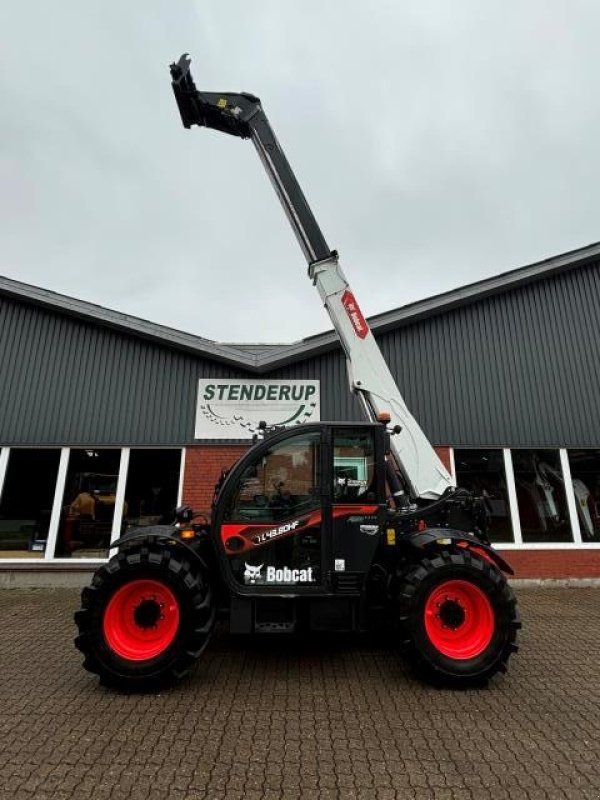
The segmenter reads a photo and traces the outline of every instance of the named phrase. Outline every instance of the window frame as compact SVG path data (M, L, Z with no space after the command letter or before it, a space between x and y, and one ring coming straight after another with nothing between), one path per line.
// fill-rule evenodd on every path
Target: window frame
M330 479L331 502L335 505L349 505L380 504L385 501L385 471L382 466L378 469L378 465L383 465L385 456L383 445L383 437L379 434L384 432L371 427L362 428L351 423L343 423L332 427L330 444L331 450L328 468ZM335 454L336 440L337 436L354 430L369 436L372 444L373 472L370 483L368 483L365 491L355 498L336 498L334 488L336 458ZM337 458L353 460L363 460L366 471L368 482L369 476L369 460L367 456L363 455L358 457L342 456ZM375 497L372 501L367 500L367 491L370 485Z
M95 567L105 563L117 551L111 547L106 558L76 558L55 556L56 546L60 524L60 518L71 450L89 449L100 450L120 450L116 503L119 501L119 492L122 486L123 500L128 474L130 449L143 450L182 450L179 478L178 501L183 490L183 474L185 462L185 448L174 446L133 445L119 446L89 444L64 446L59 444L45 445L28 444L0 445L0 499L1 499L11 451L25 449L60 450L60 457L45 553L43 558L0 558L0 569L7 569L19 566L28 567L54 564L61 565L72 565L74 569ZM121 514L116 507L114 512L110 540L111 545L120 536L120 520L123 506L121 501Z
M505 496L501 499L506 502L506 514L508 521L510 541L502 541L492 538L492 532L488 529L488 534L494 547L503 547L508 544L514 544L517 540L517 535L515 529L513 510L511 499L511 492L509 482L509 469L507 469L506 457L507 453L506 449L498 447L473 447L465 448L461 447L452 449L452 454L451 461L453 478L459 483L457 471L457 462L460 467L460 460L456 455L455 451L474 453L492 453L497 454L501 462L500 471L505 483ZM469 474L476 472L475 468L468 470ZM463 484L459 484L462 488L466 488ZM489 476L491 472L484 473ZM510 470L512 476L512 466Z
M312 440L317 447L312 466L313 470L317 467L320 484L315 495L316 504L308 508L295 508L291 507L288 516L301 516L323 508L324 482L326 478L324 472L324 454L325 450L322 433L314 430L298 432L294 435L272 443L272 447L267 448L257 453L254 461L248 461L240 472L238 478L240 485L239 491L234 489L226 500L226 505L220 518L220 524L230 524L234 523L263 525L276 524L278 519L263 519L258 516L254 518L234 516L232 507L239 499L241 492L241 479L247 470L256 466L257 460L267 457L274 452L276 448L283 448L291 442L297 442L303 438Z
M588 542L582 541L575 505L575 498L572 486L572 481L566 477L571 477L570 464L564 469L564 459L568 459L568 449L600 450L600 447L570 448L533 447L529 448L522 447L508 448L503 448L505 463L505 468L513 530L515 538L514 543L499 543L495 545L496 549L509 551L516 550L571 550L575 549L596 550L600 549L600 542ZM523 542L522 537L516 491L512 458L512 450L522 450L525 449L554 449L559 451L565 479L565 487L569 517L573 534L573 542ZM450 448L452 461L454 458L454 449L485 449L478 446L462 446L455 448Z

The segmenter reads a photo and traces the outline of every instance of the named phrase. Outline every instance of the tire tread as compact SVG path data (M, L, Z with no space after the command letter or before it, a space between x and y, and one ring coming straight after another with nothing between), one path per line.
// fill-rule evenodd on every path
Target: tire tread
M201 655L209 642L216 616L214 596L208 577L199 565L192 566L186 557L158 544L143 544L119 552L97 570L90 585L82 590L81 607L74 616L78 631L74 644L84 655L83 668L99 676L102 685L128 690L153 688L183 678ZM160 579L161 573L182 601L189 616L182 635L163 664L159 665L155 659L147 662L125 662L110 651L102 633L103 612L114 591L127 582L143 575Z
M405 573L398 576L397 606L401 645L419 674L423 674L435 682L467 685L485 682L498 672L505 673L510 655L518 651L516 636L521 624L514 593L503 574L486 560L467 551L463 552L444 551L431 557L425 557ZM460 669L452 670L451 660L439 653L439 658L432 656L433 646L427 648L419 646L419 639L424 634L418 632L421 603L435 584L435 577L446 580L459 577L468 580L469 573L479 586L485 585L495 612L501 611L505 629L493 660L484 667L478 666L475 658L471 673L467 672L463 662Z

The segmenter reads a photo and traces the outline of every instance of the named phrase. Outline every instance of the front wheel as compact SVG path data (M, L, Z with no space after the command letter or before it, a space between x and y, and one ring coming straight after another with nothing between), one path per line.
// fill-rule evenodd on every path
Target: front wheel
M200 565L192 566L184 556L161 544L145 544L118 553L95 573L91 586L82 591L82 607L74 616L80 632L74 643L85 655L84 668L99 675L102 683L121 688L149 688L184 676L207 645L215 621L215 606L210 584Z
M401 578L399 593L399 618L405 644L419 671L440 682L465 684L483 682L498 672L505 672L508 659L512 653L517 651L516 636L520 623L514 594L503 575L493 564L469 552L453 553L445 551L440 554L423 560Z

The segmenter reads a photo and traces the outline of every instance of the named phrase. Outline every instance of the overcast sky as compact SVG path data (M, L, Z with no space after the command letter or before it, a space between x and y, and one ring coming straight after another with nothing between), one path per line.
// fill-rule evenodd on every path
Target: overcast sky
M600 103L598 99L600 4L595 0L260 0L161 0L29 2L1 4L0 105L1 121L0 274L224 342L290 341L329 329L329 321L307 276L303 256L251 144L209 130L183 129L169 83L168 64L187 50L198 89L253 92L259 96L331 247L339 249L343 266L366 316L600 240Z

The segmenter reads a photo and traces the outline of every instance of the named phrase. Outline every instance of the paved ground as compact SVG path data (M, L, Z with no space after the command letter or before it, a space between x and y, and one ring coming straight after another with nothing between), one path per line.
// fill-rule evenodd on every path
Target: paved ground
M125 696L104 690L80 666L80 656L72 646L72 612L79 596L72 590L9 590L0 593L0 799L45 800L196 798L238 800L314 798L413 798L455 800L515 798L600 798L600 589L531 589L518 592L525 625L521 639L522 647L507 676L495 679L487 690L461 692L428 688L412 677L390 648L359 642L303 645L280 639L250 645L219 635L193 675L176 689L159 695Z

